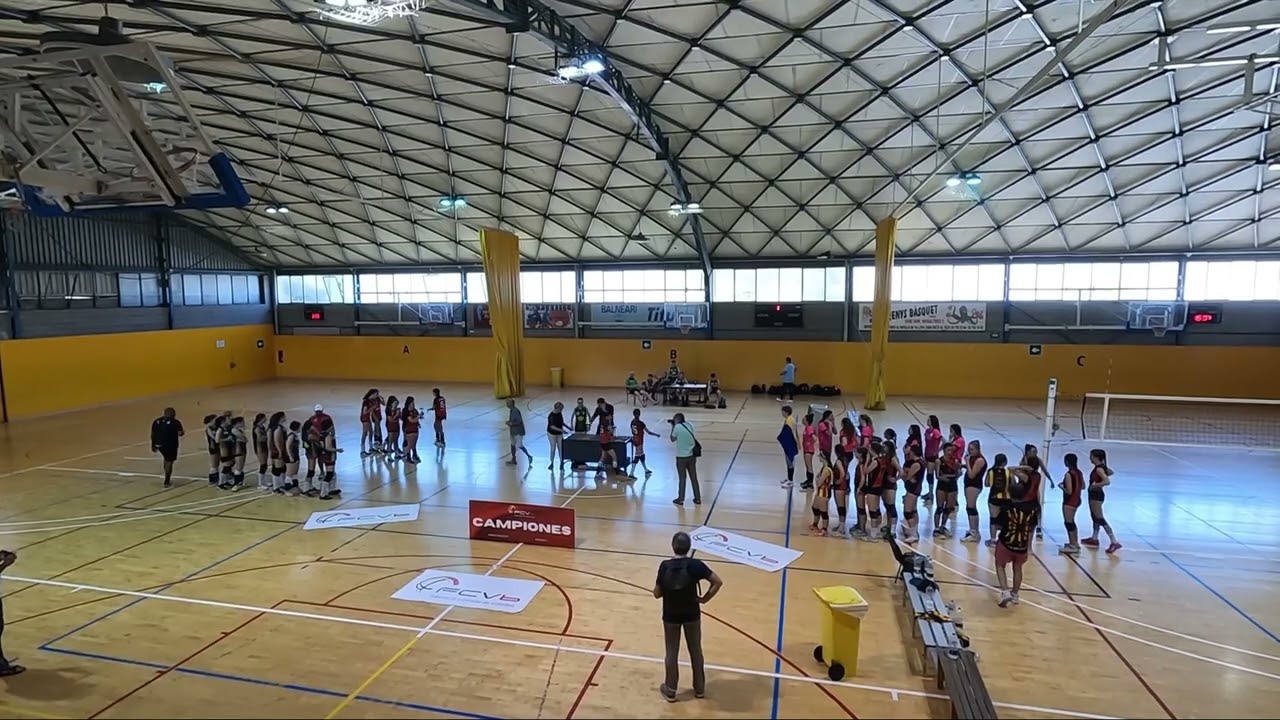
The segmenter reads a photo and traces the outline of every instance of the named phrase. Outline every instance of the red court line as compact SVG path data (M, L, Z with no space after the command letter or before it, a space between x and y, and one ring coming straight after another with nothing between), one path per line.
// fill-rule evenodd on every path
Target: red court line
M1063 591L1067 599L1073 602L1076 609L1091 626L1103 641L1114 653L1167 715L1171 720L1178 718L1165 702L1157 693L1145 678L1118 648L1107 634L1093 620L1083 606L1076 602L1072 595L1044 561L1037 554L1032 554L1040 565Z
M566 716L566 720L571 720L576 712L589 689L595 686L594 680L606 656L601 654L597 659L587 679L570 708ZM609 652L614 642L613 640L607 640L605 648L605 652Z
M260 618L267 613L259 612L229 631L222 633L217 637L167 668L156 672L151 678L120 696L99 710L88 716L92 720L178 668ZM271 607L276 608L282 603L278 602Z

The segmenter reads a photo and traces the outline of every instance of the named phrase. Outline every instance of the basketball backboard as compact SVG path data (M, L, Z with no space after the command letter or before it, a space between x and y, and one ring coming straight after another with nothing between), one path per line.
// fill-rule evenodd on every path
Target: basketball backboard
M97 34L70 31L46 33L33 53L0 59L0 192L10 206L19 205L39 215L63 215L75 212L163 209L199 209L246 206L250 200L228 157L215 148L205 134L167 60L151 44L127 39L118 21L102 17Z

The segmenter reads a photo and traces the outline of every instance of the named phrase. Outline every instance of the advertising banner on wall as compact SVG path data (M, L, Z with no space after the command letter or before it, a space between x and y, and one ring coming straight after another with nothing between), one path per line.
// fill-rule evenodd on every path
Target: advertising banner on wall
M471 500L469 504L470 539L574 548L576 543L576 512L570 508L477 500Z
M524 327L528 329L571 329L575 325L576 307L571 304L524 304L523 311L525 320Z
M681 318L686 318L691 326L697 328L706 327L709 317L709 309L705 303L605 303L590 305L590 319L593 324L643 324L660 325L670 328L678 327Z
M890 331L970 332L985 332L987 328L987 305L983 303L916 303L894 302L891 306ZM872 303L861 303L859 307L859 330L869 331L872 327Z

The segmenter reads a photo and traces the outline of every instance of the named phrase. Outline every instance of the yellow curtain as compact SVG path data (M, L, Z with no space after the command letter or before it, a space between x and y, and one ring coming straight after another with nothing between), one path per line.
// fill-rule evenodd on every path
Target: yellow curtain
M895 250L897 219L889 216L877 224L875 234L875 284L870 345L870 377L867 389L865 406L867 410L881 411L885 409L886 391L884 377L884 366L888 343L891 308L892 272Z
M520 260L518 239L513 233L485 227L480 234L481 251L487 284L489 312L493 338L497 347L494 387L495 397L499 399L522 396L524 392L523 343L523 315L520 294Z

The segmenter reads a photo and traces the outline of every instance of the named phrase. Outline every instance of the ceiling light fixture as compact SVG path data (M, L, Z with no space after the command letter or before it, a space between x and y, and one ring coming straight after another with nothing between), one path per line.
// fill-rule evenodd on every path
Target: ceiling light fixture
M1274 172L1280 172L1280 162L1273 162L1268 165L1268 170Z
M592 56L585 56L569 62L559 67L556 72L562 79L578 79L599 74L605 71L607 66L601 58Z
M453 196L446 196L439 199L437 203L437 209L441 212L456 212L465 209L468 203L465 198Z
M289 209L284 206L269 206L265 209L267 214L289 214Z
M1210 27L1205 30L1206 34L1229 34L1260 31L1273 31L1280 30L1280 23L1264 23L1253 25L1241 25Z
M690 202L686 203L674 202L669 207L669 214L673 216L691 215L702 214L703 210L699 202Z
M1270 56L1255 56L1247 58L1231 58L1192 60L1152 64L1148 66L1148 70L1172 70L1198 68L1237 66L1251 64L1256 67L1261 65L1272 64L1280 62L1280 55L1272 55Z
M982 183L981 177L978 173L972 172L960 172L953 176L947 178L945 184L949 187L956 187L962 184L970 186L976 186Z

